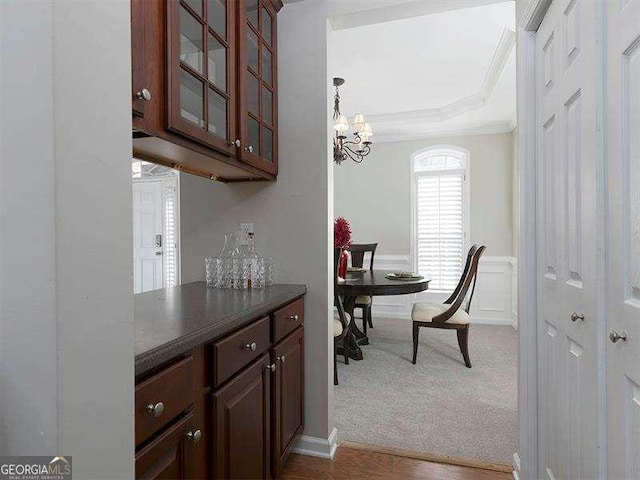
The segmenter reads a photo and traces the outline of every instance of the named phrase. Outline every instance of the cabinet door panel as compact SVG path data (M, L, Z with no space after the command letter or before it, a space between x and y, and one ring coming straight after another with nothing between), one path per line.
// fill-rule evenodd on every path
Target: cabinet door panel
M143 480L180 480L193 478L193 470L195 463L195 451L193 442L187 437L187 433L194 430L194 415L190 413L175 424L142 449L136 455L136 479Z
M253 479L268 478L270 470L270 438L271 434L270 417L270 396L271 370L267 368L269 364L269 357L265 354L252 366L241 373L222 389L211 395L212 417L214 424L213 450L215 477L233 480L238 479Z
M146 76L145 67L146 63L145 48L145 0L131 0L131 23L132 27L131 38L132 68L132 107L134 115L144 117L147 100L142 96L142 90L149 87L145 84Z
M273 463L274 469L273 476L277 478L277 473L290 450L304 428L304 329L300 327L273 349L276 368L274 379L274 432Z
M239 2L238 16L239 42L239 104L240 134L243 147L238 153L241 160L268 173L277 174L277 54L276 27L277 17L270 0L243 0Z
M235 154L236 147L231 144L236 138L236 37L236 3L219 0L198 1L194 0L168 0L166 4L167 26L167 57L166 61L167 75L167 128L173 131L230 156Z

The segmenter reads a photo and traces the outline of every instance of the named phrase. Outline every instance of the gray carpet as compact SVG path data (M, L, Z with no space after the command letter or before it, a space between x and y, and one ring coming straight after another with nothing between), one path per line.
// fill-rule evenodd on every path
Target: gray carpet
M510 326L471 325L469 341L470 356L473 368L469 369L464 366L454 331L421 328L417 365L411 365L412 347L411 322L407 320L373 318L375 329L369 329L370 345L362 347L365 360L344 365L338 358L339 386L335 386L335 420L341 440L414 450L437 454L478 459L511 465L517 442L517 332Z

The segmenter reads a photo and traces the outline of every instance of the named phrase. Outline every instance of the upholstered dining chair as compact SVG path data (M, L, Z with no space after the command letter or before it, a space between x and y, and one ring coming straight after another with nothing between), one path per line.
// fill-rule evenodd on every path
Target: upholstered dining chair
M446 329L454 329L457 333L458 342L466 367L471 368L468 346L470 319L469 312L477 280L478 262L486 247L474 244L469 250L464 270L460 280L451 296L442 304L423 302L418 302L414 304L412 312L413 330L413 358L412 363L416 365L420 327Z
M353 267L363 268L365 254L370 252L369 270L373 271L375 253L378 243L372 243L370 244L351 244L349 248L351 255L351 263ZM373 329L372 317L371 313L372 297L368 295L361 295L356 298L355 304L355 308L361 308L363 321L363 332L367 334L367 326Z

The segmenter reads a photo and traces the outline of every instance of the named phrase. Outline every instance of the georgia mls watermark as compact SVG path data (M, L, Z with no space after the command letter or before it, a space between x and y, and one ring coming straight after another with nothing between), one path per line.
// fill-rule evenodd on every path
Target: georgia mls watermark
M10 456L6 457L0 457L0 480L72 480L72 469L71 456L58 456L54 457L36 456Z

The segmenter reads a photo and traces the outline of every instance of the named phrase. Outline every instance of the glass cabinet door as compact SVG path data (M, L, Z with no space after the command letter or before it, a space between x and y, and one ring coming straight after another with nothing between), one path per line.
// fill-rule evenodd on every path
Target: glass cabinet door
M238 21L239 25L240 69L238 73L240 77L240 105L239 109L242 145L240 159L268 173L277 174L277 106L276 37L276 13L270 0L240 0L240 4Z
M167 0L167 77L168 81L167 118L169 129L230 155L236 155L236 111L235 64L236 0Z

